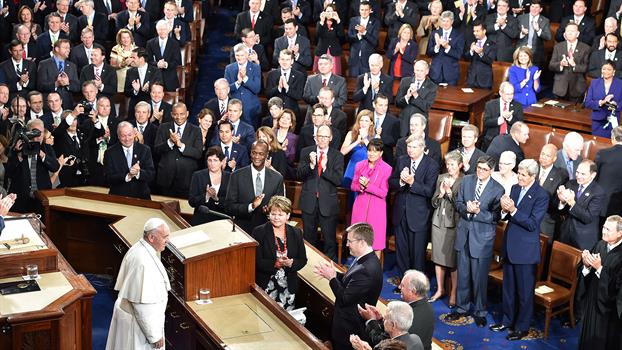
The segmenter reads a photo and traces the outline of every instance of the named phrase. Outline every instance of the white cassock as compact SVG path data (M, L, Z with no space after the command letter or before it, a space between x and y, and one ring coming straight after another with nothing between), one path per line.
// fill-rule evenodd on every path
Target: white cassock
M106 345L106 350L133 350L144 349L153 350L152 344L161 339L164 335L165 312L170 284L167 274L154 248L143 239L136 243L130 248L123 259L114 289L119 291L118 297L115 303L113 314Z

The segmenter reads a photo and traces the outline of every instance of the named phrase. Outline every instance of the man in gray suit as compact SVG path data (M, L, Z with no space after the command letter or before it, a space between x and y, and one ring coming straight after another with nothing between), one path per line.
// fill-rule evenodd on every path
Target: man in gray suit
M585 74L588 69L590 46L578 40L579 34L579 28L577 24L573 23L569 23L565 29L564 36L566 40L558 43L554 47L552 56L549 65L549 71L555 72L553 89L553 93L559 98L575 101L583 98L587 85L585 78Z
M413 321L413 311L409 304L403 301L396 300L388 303L384 318L383 327L381 327L379 322L375 319L366 325L366 331L374 343L374 339L394 339L403 342L408 350L423 350L424 348L421 340L418 335L409 333L409 329ZM349 338L353 348L357 349L366 348L364 343L357 335L353 335ZM379 336L386 332L389 338Z
M487 288L488 274L492 257L497 223L500 218L500 200L504 193L504 187L490 177L492 171L495 167L495 160L489 156L481 156L477 163L476 174L465 176L456 199L456 208L461 217L457 227L455 245L457 253L458 278L457 309L447 316L446 320L455 321L469 314L470 304L473 304L472 315L478 327L484 327L487 323L486 316Z
M334 94L335 100L333 106L335 108L341 108L345 103L347 99L346 81L343 77L332 74L333 65L332 60L329 55L322 55L318 61L318 74L311 75L307 80L304 89L303 98L308 105L313 105L319 102L318 97L320 89L325 86L330 87Z
M566 170L553 166L557 158L557 147L552 144L547 144L542 147L539 158L539 169L538 180L540 185L549 195L549 207L541 223L540 228L541 233L547 236L549 245L552 244L553 239L557 238L555 233L560 220L558 213L556 198L557 198L557 190L560 185L565 184L568 180L568 175Z
M278 67L279 63L278 61L281 50L288 49L292 51L294 55L294 59L293 68L305 74L307 69L311 68L313 61L311 55L309 39L297 33L298 25L295 19L291 18L284 22L284 35L276 39L274 43L273 67Z
M539 67L542 68L545 61L544 46L544 42L552 38L550 28L550 24L549 19L541 15L542 9L541 0L532 0L529 9L529 13L521 15L518 18L520 33L516 47L527 46L531 48L533 52L534 63Z
M576 132L570 132L565 136L562 144L563 148L557 152L557 158L554 165L556 167L566 171L569 180L575 179L575 173L578 166L583 159L581 155L583 148L584 141L582 136Z

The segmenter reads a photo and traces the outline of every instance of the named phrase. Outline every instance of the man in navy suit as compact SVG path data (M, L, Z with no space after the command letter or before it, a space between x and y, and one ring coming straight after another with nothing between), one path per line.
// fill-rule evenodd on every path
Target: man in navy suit
M179 86L179 81L177 73L177 67L182 65L181 54L179 44L176 40L170 39L169 34L172 28L169 28L168 22L161 20L156 23L157 36L151 39L147 43L146 48L149 59L149 63L158 67L161 71L164 85L166 91L174 92Z
M218 141L214 144L221 148L226 160L226 165L224 170L231 172L235 171L235 170L246 166L250 164L247 148L237 143L233 142L233 126L228 120L221 120L218 124Z
M454 14L450 11L444 11L441 15L441 28L432 32L428 44L427 53L432 59L430 77L435 83L446 83L450 85L456 85L460 76L459 60L463 53L465 43L463 34L457 29L452 28L454 18Z
M500 84L499 93L500 97L486 102L484 112L483 121L484 127L482 145L482 149L487 149L494 138L498 135L503 135L508 134L515 123L524 120L523 109L521 104L513 99L514 95L514 86L508 82L504 82Z
M48 30L42 33L37 37L36 44L36 49L38 56L39 62L51 57L53 46L59 39L69 39L69 36L65 32L61 31L62 18L58 13L54 12L48 16L47 20L48 26Z
M127 0L126 3L127 9L118 13L116 17L116 32L123 28L127 28L132 32L135 43L139 47L144 47L148 38L150 38L152 34L150 24L150 16L147 12L140 10L140 4L139 0ZM153 3L155 0L151 0Z
M145 49L140 47L134 49L131 55L132 59L132 67L127 71L124 92L126 96L130 98L128 106L128 116L133 116L134 106L141 101L148 101L150 97L149 94L151 84L155 82L162 82L163 80L161 71L156 66L148 64L149 56Z
M294 111L297 117L300 118L300 111L298 103L302 98L302 94L306 78L305 74L295 69L292 65L294 57L294 53L288 49L283 49L278 54L279 68L273 70L268 73L266 81L265 93L268 98L277 97L282 99L284 108L288 108Z
M242 102L237 99L230 99L227 110L226 120L232 124L232 132L233 142L249 150L251 145L256 141L255 132L252 126L239 119L242 114ZM216 135L210 144L214 145L219 144Z
M85 66L81 69L80 80L81 84L87 81L93 81L97 87L99 96L105 96L112 100L112 98L117 92L117 77L116 70L105 61L105 53L102 47L97 46L92 48L91 57L91 61L92 63Z
M565 135L562 144L562 149L557 152L557 157L554 166L567 171L568 179L572 180L575 178L576 169L583 159L581 153L583 149L584 143L583 137L577 132L570 132Z
M477 88L490 89L493 83L492 64L495 59L497 50L497 45L486 36L486 29L482 21L476 20L473 25L473 33L474 37L472 41L466 45L464 56L467 60L471 62L467 74L467 86Z
M437 85L430 79L428 79L429 67L426 61L420 60L414 63L414 73L413 77L405 77L401 80L398 92L396 98L396 105L401 108L400 117L400 135L403 137L408 135L409 129L409 122L412 115L418 113L427 116L430 109L435 99L437 92Z
M464 176L455 204L460 217L456 231L456 238L454 247L457 252L458 280L457 309L445 318L454 321L468 315L472 303L473 309L471 313L478 327L484 327L487 323L487 288L488 274L492 258L496 224L500 218L500 200L504 193L503 187L490 176L495 166L495 160L488 156L483 156L478 159L476 174Z
M246 28L250 28L259 35L259 39L261 44L266 47L272 44L272 31L273 19L270 14L260 10L261 0L248 0L249 9L238 13L236 18L234 32L239 39L242 29Z
M352 100L359 103L358 111L365 109L372 110L375 97L380 94L389 99L389 103L393 103L393 94L392 90L393 86L393 78L382 72L383 64L383 57L376 53L372 53L367 62L369 67L368 72L360 74L357 78L357 82L355 90L352 96Z
M517 163L520 163L525 157L520 145L525 144L529 137L529 128L527 124L521 121L520 121L511 126L510 134L501 135L497 135L492 141L485 153L490 156L498 163L501 155L504 151L512 151L516 155Z
M37 90L45 94L54 91L58 92L61 96L63 101L63 108L70 109L74 108L73 98L73 94L80 91L80 86L77 69L74 63L67 60L70 50L70 42L66 39L58 39L54 45L54 53L53 57L44 60L39 63L37 74Z
M362 1L359 6L359 12L360 16L354 17L350 21L348 32L348 39L350 43L350 56L348 64L350 75L352 77L369 72L368 61L371 54L375 52L375 49L378 43L378 38L380 27L380 20L370 16L371 12L371 3L368 1Z
M135 133L133 125L126 121L122 121L117 128L117 133L119 142L107 149L104 155L104 174L110 188L109 194L126 196L150 200L150 192L149 183L155 178L155 171L150 148L135 141Z
M383 160L393 167L395 164L395 159L393 150L396 145L400 135L399 130L400 126L399 119L388 112L389 100L386 96L380 93L374 97L375 98L373 105L375 132L377 136L379 135L383 143Z
M284 29L284 35L283 35L274 40L274 54L272 63L273 67L278 65L279 56L276 54L287 48L292 51L294 55L294 59L293 68L306 74L307 69L311 68L313 61L311 55L309 39L298 32L299 27L295 20L293 18L285 20L283 27Z
M22 58L23 52L23 44L17 40L12 40L9 46L9 51L11 58L1 63L0 64L0 70L3 72L6 79L6 83L9 88L11 95L18 94L25 97L29 92L35 89L36 85L36 76L37 70L36 65L33 61Z
M424 153L425 145L424 139L412 134L406 141L408 155L399 157L389 181L390 190L397 191L393 211L393 224L395 225L397 260L398 266L402 275L406 271L413 268L422 272L425 268L425 256L429 226L429 217L431 210L430 200L434 193L437 178L439 174L439 164Z
M185 17L178 17L178 9L176 5L175 1L169 1L164 4L164 18L161 19L165 21L170 25L171 31L169 34L169 37L174 39L178 42L180 47L183 48L186 43L191 39L191 34L188 22L182 18ZM192 5L190 2L190 11L184 14L184 16L192 16ZM182 6L181 9L185 9L185 6Z
M518 165L518 183L512 187L510 195L504 194L501 200L501 214L504 220L508 221L503 240L503 319L501 323L492 325L490 329L497 332L509 329L506 339L511 340L519 340L527 336L533 313L534 293L537 265L541 259L539 238L541 222L547 210L549 197L546 191L542 189L536 179L539 167L537 162L532 159L525 159ZM576 268L574 265L567 268Z
M225 67L224 77L229 83L232 98L239 99L243 105L243 111L242 120L254 127L259 126L260 120L261 106L258 97L261 87L261 71L260 66L248 60L249 53L243 43L238 43L234 48L236 62L230 64Z
M572 7L573 14L562 19L555 36L555 40L558 42L564 41L564 35L565 29L569 22L572 22L577 24L580 34L578 39L584 43L591 46L596 35L595 20L586 14L588 9L587 9L585 0L576 0Z
M230 91L229 84L225 78L220 78L214 81L214 91L215 97L207 101L203 108L207 108L213 112L215 116L213 123L220 121L227 112L227 108L229 100L229 93Z
M79 8L83 15L78 18L77 23L78 31L82 32L83 29L89 27L93 32L95 41L103 45L108 36L108 30L109 28L107 16L102 13L96 12L94 8L95 6L93 0L81 0Z

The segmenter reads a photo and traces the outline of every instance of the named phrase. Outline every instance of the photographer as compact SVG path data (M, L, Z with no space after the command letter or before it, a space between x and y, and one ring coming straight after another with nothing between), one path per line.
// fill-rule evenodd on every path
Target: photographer
M28 105L26 99L20 95L16 95L11 101L11 107L6 119L3 118L0 125L0 134L7 135L9 141L13 142L15 134L17 130L24 127L26 123L26 117Z
M34 192L38 190L51 189L52 185L50 179L49 172L54 172L60 167L54 151L52 147L44 143L44 123L39 119L33 119L28 122L25 128L20 128L10 150L5 175L9 182L9 193L14 193L18 195L13 209L17 212L24 213L36 211L38 202L34 199Z

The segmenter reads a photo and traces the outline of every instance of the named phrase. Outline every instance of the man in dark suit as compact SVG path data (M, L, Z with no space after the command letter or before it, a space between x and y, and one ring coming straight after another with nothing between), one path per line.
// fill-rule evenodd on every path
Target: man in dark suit
M249 150L251 146L256 140L255 131L252 126L240 120L242 113L242 102L239 100L234 98L229 101L226 120L232 124L233 138L233 142L242 146ZM219 143L216 134L211 143L213 145Z
M266 47L272 44L272 31L273 19L271 15L260 10L261 0L248 0L249 7L248 10L238 13L236 18L234 32L239 39L243 28L250 28L259 36L259 40L262 45Z
M116 17L116 32L123 28L126 28L132 32L135 43L138 47L145 47L148 38L150 38L152 34L150 24L150 15L146 12L140 9L140 4L139 0L126 0L127 9L118 13ZM154 2L154 0L149 1Z
M384 21L388 28L387 38L397 38L399 30L403 24L408 24L415 30L416 30L420 17L418 11L417 5L413 2L409 0L402 0L389 3L384 14ZM389 40L385 40L384 46L385 50L388 48Z
M357 82L355 90L352 96L352 100L359 103L358 111L365 109L372 110L375 97L380 94L389 99L389 103L393 103L393 94L392 90L393 84L393 80L389 75L382 73L383 61L383 57L376 53L374 53L369 56L368 62L369 68L369 72L360 74L357 78Z
M61 116L63 111L62 104L61 95L57 92L50 92L47 97L47 110L40 119L44 122L44 125L47 130L52 131L59 125L62 120Z
M27 59L34 60L38 59L37 42L31 38L31 34L30 29L24 25L19 24L15 29L17 40L21 42L23 46L24 54ZM3 49L0 53L0 59L3 60L10 58L9 53L10 45L10 41L7 44L3 46ZM50 51L48 48L48 52ZM50 46L51 49L51 43ZM48 55L49 58L49 52Z
M297 146L298 147L297 154L300 155L300 153L304 148L312 146L316 144L316 135L319 128L324 125L328 125L330 128L332 136L330 143L330 147L336 149L340 149L341 145L341 132L332 125L327 124L328 115L326 107L322 104L319 103L314 105L310 108L311 112L311 123L304 125L301 129Z
M162 74L164 86L166 91L175 92L179 86L179 79L177 73L177 67L182 65L180 48L178 42L169 38L170 29L167 21L161 20L156 23L157 37L151 39L147 42L146 49L149 59L149 63L159 68Z
M541 259L539 238L541 222L547 210L549 198L548 194L536 181L539 167L536 161L532 159L526 159L519 164L518 177L518 183L512 187L510 195L504 194L501 200L502 218L508 222L503 239L503 319L501 323L492 325L490 329L497 332L509 329L506 339L511 341L523 339L528 333L533 314L534 292L536 277L536 268Z
M462 56L464 48L465 42L463 34L457 29L453 30L454 14L450 11L444 11L441 15L441 28L432 32L428 41L427 54L432 58L430 78L436 83L446 83L450 85L456 85L459 78L459 60Z
M338 75L332 74L333 63L332 58L327 55L322 55L318 61L318 74L315 74L308 77L304 89L303 98L308 105L313 105L319 102L318 99L319 92L322 87L330 87L334 94L335 100L333 104L333 108L341 108L345 103L347 99L347 93L346 82L344 78Z
M276 38L274 42L274 53L272 62L272 66L276 67L279 63L279 58L278 53L285 49L292 51L294 58L293 68L301 72L306 75L306 70L312 68L313 60L311 56L310 43L308 38L299 34L298 30L299 26L294 19L289 19L284 22L284 35Z
M95 175L88 178L88 184L92 186L107 186L106 178L98 175L104 173L104 159L105 153L109 148L118 143L117 128L119 121L116 117L111 114L111 103L109 97L102 96L97 99L97 119L103 131L103 135L90 137L88 144L89 173ZM135 131L131 134L135 137Z
M131 122L134 126L136 138L138 142L150 148L152 156L156 159L155 141L159 126L156 126L154 123L150 122L150 107L148 103L144 101L140 101L134 108L134 114Z
M466 43L464 56L470 63L467 74L467 86L477 88L490 89L493 83L492 70L492 64L496 56L496 52L497 48L496 44L487 38L485 25L482 21L476 20L473 24L473 40Z
M93 81L97 88L99 96L105 96L112 100L112 98L117 92L117 77L116 70L105 61L105 54L103 48L96 46L91 50L91 63L83 67L80 74L80 81L81 85L87 81Z
M262 78L260 66L248 60L249 55L245 45L240 43L234 46L236 62L230 64L225 67L224 77L228 81L231 93L230 97L241 100L243 105L243 112L242 119L251 126L256 127L260 124L261 105L258 98L261 88Z
M540 231L548 237L548 244L551 245L553 240L558 238L558 230L560 221L559 212L557 208L557 189L568 181L568 177L567 172L562 169L558 168L553 165L557 157L557 147L552 144L547 144L543 146L539 156L539 162L538 183L549 195L549 204L540 226Z
M150 121L155 124L159 126L160 124L172 121L171 113L172 111L172 105L169 103L163 100L164 96L164 85L159 82L155 82L151 84L150 91L150 100L146 102L151 105L151 114Z
M284 196L283 176L275 170L265 167L265 162L268 155L269 145L261 140L253 143L251 147L251 165L239 169L232 173L227 190L225 202L225 209L228 214L236 217L236 222L245 232L252 232L254 228L267 222L267 216L263 209L272 197L277 195Z
M57 12L52 12L47 19L48 29L37 37L36 44L36 50L39 62L40 62L53 56L52 50L53 52L54 43L61 39L69 39L69 37L63 30L61 32L62 18Z
M439 167L443 164L440 144L437 140L433 139L426 135L427 119L422 114L416 113L410 117L409 128L409 134L399 139L398 140L396 146L396 159L407 154L407 145L406 141L410 135L414 135L417 137L424 139L425 145L424 153L434 160L435 160Z
M479 130L476 126L471 124L467 124L461 128L461 141L462 147L459 148L459 152L460 152L463 158L463 170L465 175L476 174L476 168L478 159L486 154L478 148L477 149L476 145L479 135Z
M225 171L232 172L237 169L245 167L250 164L247 148L233 141L233 126L228 120L221 120L218 124L218 140L215 146L219 147L225 156L226 162Z
M4 42L8 42L12 40L12 35L13 25L16 21L17 13L16 9L18 5L14 2L10 1L2 1L0 4L0 41Z
M132 53L132 67L127 71L124 92L125 95L130 98L128 105L128 115L131 116L133 115L134 106L140 101L146 101L150 98L149 94L151 83L156 82L163 82L162 73L157 67L148 63L149 56L145 49L138 47Z
M80 92L80 84L77 71L75 64L67 60L70 50L70 44L68 39L58 39L54 45L54 53L53 57L44 60L39 63L37 74L37 90L45 94L54 91L58 92L61 96L64 109L71 109L74 107L73 100L73 93Z
M529 13L522 14L518 18L520 29L520 33L515 47L526 46L531 48L533 52L533 56L534 64L540 67L544 67L545 61L544 42L552 39L552 35L550 29L550 24L549 19L541 15L542 9L541 0L531 0L531 5L529 8Z
M428 78L429 67L426 61L420 60L414 64L414 77L406 77L401 80L398 92L396 98L396 105L401 108L400 117L400 135L403 137L408 134L410 117L414 114L417 113L427 116L428 113L435 99L437 91L437 86L432 80Z
M605 36L605 48L592 52L590 56L588 68L588 75L593 78L600 78L602 74L601 69L603 65L606 61L610 61L614 63L615 67L615 76L622 79L622 51L618 50L619 39L616 33L610 33Z
M379 19L370 16L371 12L371 3L368 1L362 1L359 6L359 11L360 16L350 18L349 27L347 37L350 44L350 57L348 62L349 72L352 77L360 75L369 72L368 60L371 54L374 53L378 44L378 37L381 24Z
M334 127L339 133L339 135L333 135L333 137L338 136L340 140L343 140L347 132L347 115L335 106L335 99L334 92L328 87L321 87L318 96L319 103L326 108L326 117L325 124ZM307 108L307 115L305 121L305 125L312 124L312 110Z
M72 42L76 42L79 40L79 36L80 32L78 31L77 20L76 14L78 14L77 9L71 7L70 0L57 0L55 4L56 6L56 13L60 14L61 20L61 25L60 29ZM43 21L44 25L49 23L47 18ZM45 26L44 26L43 30L46 31L49 29ZM73 9L75 13L71 13ZM46 16L49 17L50 13Z
M255 32L249 28L244 28L240 34L242 43L249 54L248 60L260 66L262 72L270 70L271 65L267 57L266 52L264 46L258 43ZM235 55L235 50L231 50L229 62L232 63L236 62Z
M302 149L297 169L297 178L303 182L299 205L302 211L302 215L305 240L317 247L317 228L319 223L324 240L324 252L330 259L335 260L337 256L336 247L336 229L339 212L339 204L337 194L337 188L341 183L344 167L343 155L336 149L328 146L333 137L331 127L323 125L318 128L315 138L317 145L312 145Z
M383 145L383 160L393 167L395 163L394 151L393 150L399 138L399 130L400 126L399 119L388 112L389 100L386 96L380 93L375 96L373 104L374 119L375 131L376 135L380 135Z
M457 308L447 318L453 321L465 316L470 312L471 304L473 309L471 313L478 327L486 326L487 304L487 288L488 274L492 258L496 224L500 218L500 200L504 193L503 187L490 176L495 167L496 163L492 157L482 156L477 161L477 166L476 174L465 176L460 186L455 205L460 217L456 231L456 238L454 246L457 252L458 279Z
M436 182L440 168L439 164L424 153L425 142L422 137L411 135L406 141L408 154L398 158L389 182L390 189L397 192L393 209L393 223L395 227L397 259L398 268L403 274L406 270L414 268L422 272L425 268L425 251L427 244L427 235L429 228L429 217L431 210L430 200L434 193Z
M581 153L583 149L584 143L583 137L578 132L570 132L566 134L562 143L562 149L558 151L554 166L566 171L569 179L571 180L575 179L575 174L579 164L580 164L583 159Z
M335 305L332 323L332 341L333 349L339 350L352 349L349 341L350 335L357 335L365 340L368 339L365 329L364 319L358 314L358 306L376 305L382 288L382 268L379 260L373 251L372 246L374 235L373 228L367 223L356 223L346 229L348 240L347 244L351 255L355 257L355 261L345 273L337 273L332 265L325 262L320 263L314 267L315 274L328 280L331 289L335 296ZM321 131L329 131L326 127Z
M214 87L215 97L209 100L204 106L204 108L207 108L213 112L215 116L214 124L220 121L227 112L227 108L229 100L229 90L230 92L229 84L226 79L222 78L218 78L214 83Z
M486 16L486 23L485 21L487 35L496 45L496 54L495 61L513 62L513 56L514 48L513 44L514 40L518 38L520 31L518 19L508 12L510 6L508 0L498 0L496 6L496 13Z
M407 349L425 350L422 341L418 335L410 333L409 330L413 321L413 311L410 305L403 301L395 300L389 302L382 320L384 324L381 326L378 320L374 319L366 323L366 332L368 337L371 338L371 344L376 344L385 339L390 339L399 341L405 344ZM359 346L366 343L357 336L350 339L351 343L354 348L363 348ZM383 327L386 321L387 327Z
M578 40L590 46L591 46L596 35L595 20L586 14L587 10L585 0L576 0L573 5L573 14L562 19L555 36L556 41L560 42L564 41L564 35L566 26L571 22L577 24L580 35L579 36Z
M474 34L473 31L474 25L478 22L482 23L484 20L487 12L486 8L486 4L477 0L466 0L463 7L455 7L454 12L455 23L453 25L455 29L461 30L465 38L465 42L469 43L473 41ZM468 45L467 47L464 49L468 49Z
M113 41L117 32L115 20L118 13L122 11L122 6L119 0L94 0L95 11L99 13L105 14L107 18L108 28L108 35L106 40Z
M84 67L91 63L93 49L96 47L100 48L105 53L105 49L98 43L94 43L94 36L92 30L89 28L83 28L80 38L81 40L81 44L74 46L70 53L69 60L76 64L79 74Z
M297 103L302 99L302 94L306 79L305 74L295 69L292 65L294 54L288 49L284 49L278 52L279 67L269 72L266 79L265 94L268 98L278 97L282 99L284 108L292 109L296 115L300 119L300 110Z
M182 6L178 8L175 1L167 1L164 5L164 16L162 20L166 21L171 29L169 37L176 40L182 49L186 43L191 40L192 34L189 25L192 21L188 21L184 19L189 16L193 18L192 3L187 0L183 0ZM178 13L178 9L185 9L186 4L190 5L189 11L182 15Z
M486 149L497 135L501 135L508 134L511 128L516 122L524 120L522 105L514 100L514 88L512 84L508 82L503 82L500 86L499 92L500 98L491 100L486 102L483 119L484 127L484 137L482 141L482 148Z
M59 168L59 164L52 147L44 142L44 125L42 121L38 119L34 119L27 122L26 129L31 130L37 129L41 134L33 139L32 145L25 145L19 141L15 144L14 148L10 150L6 168L5 178L10 181L8 192L17 194L17 197L13 210L22 213L26 213L38 211L38 202L34 197L34 192L38 190L51 189L52 187L49 172L56 172ZM31 181L35 179L34 183Z
M284 24L290 19L294 19L294 23L296 23L296 32L302 36L309 38L309 35L306 26L312 18L311 7L310 3L306 0L299 0L295 2L296 8L292 9L293 2L290 0L284 0L281 5L280 16L282 23L274 32L274 37L278 38L285 34Z
M259 3L263 3L263 7L262 12L270 16L274 21L278 21L279 17L279 13L280 5L278 0L266 0ZM249 0L245 0L242 7L242 11L248 11L251 5Z
M557 191L558 208L562 214L565 214L565 220L562 222L560 232L560 241L570 245L580 250L591 249L599 239L599 227L600 223L599 218L603 203L606 197L604 189L594 180L597 174L597 165L591 160L585 159L578 166L576 172L576 179L568 181L568 183L559 187Z
M566 40L558 43L554 46L552 57L549 64L549 70L555 73L553 89L553 93L559 98L575 101L583 98L587 86L584 74L587 72L589 60L590 47L586 44L577 40L579 33L577 24L573 23L569 23L566 27L564 36Z
M601 150L596 154L595 161L597 165L597 174L596 181L607 191L604 199L600 216L604 218L614 215L618 215L622 214L622 177L620 177L620 170L619 165L622 164L622 127L619 126L612 130L611 142L613 147Z
M198 165L197 161L201 158L202 148L203 146L200 128L187 122L189 113L184 103L178 102L173 106L172 113L173 122L161 124L156 135L155 147L156 153L161 157L158 164L157 183L163 194L187 199L191 177Z
M493 139L486 152L486 154L492 157L495 161L498 164L501 153L505 151L512 151L516 156L516 164L520 163L525 157L520 145L526 143L529 137L529 129L528 125L522 122L516 122L511 128L509 134L502 135L498 135Z
M434 311L431 305L428 301L428 295L430 287L429 281L425 274L416 270L407 270L400 283L399 288L401 295L401 299L409 304L413 313L413 317L411 325L406 331L406 333L416 335L421 339L423 350L430 350L432 347L432 339L435 321ZM374 305L366 305L364 309L359 309L359 313L366 321L366 331L370 336L371 344L377 344L382 340L387 338L387 334L383 333L384 329L383 319L379 318L380 313Z
M108 23L108 19L106 15L102 13L96 12L94 8L95 6L93 0L80 0L80 10L83 14L77 20L77 28L81 33L83 29L88 27L93 31L94 39L97 42L103 45L108 37L108 31L109 27Z
M25 97L28 93L36 88L36 76L37 70L36 65L33 61L22 58L23 52L23 44L17 40L12 40L9 47L10 58L0 64L0 68L4 74L6 81L8 87L11 95L19 94Z

